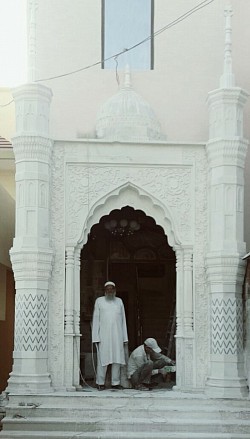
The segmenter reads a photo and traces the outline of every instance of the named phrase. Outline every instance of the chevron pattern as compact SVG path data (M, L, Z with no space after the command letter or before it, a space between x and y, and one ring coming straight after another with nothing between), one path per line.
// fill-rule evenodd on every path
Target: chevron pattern
M212 305L211 324L212 328L211 335L211 346L212 354L230 354L235 355L243 351L243 327L242 304L240 299L232 298L227 299L223 298L219 299L217 298L212 300Z
M16 299L15 324L15 351L47 351L47 299L44 294L26 293L18 292Z

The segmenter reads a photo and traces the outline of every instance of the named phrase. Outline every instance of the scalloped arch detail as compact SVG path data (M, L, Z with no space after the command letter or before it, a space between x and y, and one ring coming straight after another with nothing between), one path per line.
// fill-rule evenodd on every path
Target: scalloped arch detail
M173 247L181 244L175 227L174 217L168 208L163 203L141 188L129 182L108 193L94 204L90 210L83 227L82 233L77 246L82 247L87 242L88 236L92 226L98 223L102 217L109 214L113 210L122 208L126 206L130 206L137 210L142 210L147 216L151 216L155 220L156 224L161 226L168 238L169 245Z

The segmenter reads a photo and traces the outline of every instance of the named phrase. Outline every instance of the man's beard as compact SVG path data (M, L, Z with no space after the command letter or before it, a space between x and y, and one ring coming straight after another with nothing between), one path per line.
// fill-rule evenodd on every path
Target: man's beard
M114 300L116 293L111 293L113 294L105 294L106 299L109 300Z

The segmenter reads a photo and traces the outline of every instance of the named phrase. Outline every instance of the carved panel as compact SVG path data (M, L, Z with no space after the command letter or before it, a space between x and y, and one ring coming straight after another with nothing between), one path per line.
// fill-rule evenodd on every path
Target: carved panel
M205 262L205 256L207 240L207 162L204 148L189 148L184 153L184 160L190 162L191 158L195 171L195 191L193 195L195 200L194 223L194 251L193 260L194 282L193 291L194 299L194 318L196 354L195 362L196 372L196 385L200 388L204 388L204 381L207 374L207 370L209 349L209 342L208 335L209 331L208 310L208 303L206 287Z
M236 198L237 210L239 212L243 212L244 208L244 190L243 186L238 186L237 189L237 200Z
M67 166L67 198L66 202L67 210L67 239L71 240L75 240L79 239L87 213L94 204L105 195L128 181L142 188L166 205L173 214L180 237L185 241L191 239L192 224L191 209L191 195L192 171L190 167L162 167L116 166L91 166L87 167L83 165L76 164Z
M46 183L40 183L39 186L39 207L46 208L48 207L48 184Z
M191 339L187 339L186 341L185 339L185 344L184 348L185 352L184 356L185 360L185 387L189 387L189 388L193 387L193 370L194 372L193 365L193 340Z
M243 325L242 306L241 299L231 298L217 298L212 300L211 307L211 353L214 354L227 355L231 354L233 355L243 352Z
M47 305L47 298L45 294L39 294L31 292L19 292L16 296L15 321L15 351L41 351L43 352L47 350L47 320L48 316Z
M64 290L65 256L65 241L64 226L65 222L64 215L65 215L64 208L64 182L64 148L57 146L54 150L52 161L51 199L51 239L54 255L53 266L49 296L50 323L49 324L49 370L51 374L53 386L61 388L63 384L64 374Z

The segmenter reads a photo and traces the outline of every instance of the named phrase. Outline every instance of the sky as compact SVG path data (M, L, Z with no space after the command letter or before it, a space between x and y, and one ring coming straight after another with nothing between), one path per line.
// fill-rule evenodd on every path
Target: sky
M10 87L19 85L27 82L27 58L26 54L27 50L26 29L26 4L27 0L0 0L0 15L1 19L0 34L0 87Z

